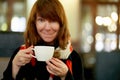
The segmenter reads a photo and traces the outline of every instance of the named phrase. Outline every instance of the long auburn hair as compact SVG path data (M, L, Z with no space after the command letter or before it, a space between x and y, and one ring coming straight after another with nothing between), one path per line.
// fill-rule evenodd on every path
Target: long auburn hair
M70 39L70 34L68 28L67 21L64 9L60 2L57 0L37 0L33 6L31 10L31 12L28 19L27 24L26 31L24 33L25 45L28 47L32 45L36 45L38 43L42 41L42 40L38 33L37 34L36 25L36 17L38 13L41 17L42 17L46 19L59 22L60 28L59 32L58 33L57 37L55 41L58 41L55 43L58 43L58 46L63 49L65 49L69 39Z

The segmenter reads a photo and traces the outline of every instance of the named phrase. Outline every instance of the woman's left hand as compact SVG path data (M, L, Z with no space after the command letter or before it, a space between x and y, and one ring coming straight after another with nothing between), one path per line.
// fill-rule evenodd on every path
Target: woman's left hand
M50 73L57 76L61 77L61 78L66 76L67 72L68 72L68 68L66 64L59 59L55 58L53 58L48 61L46 61L47 65L46 67L49 73Z

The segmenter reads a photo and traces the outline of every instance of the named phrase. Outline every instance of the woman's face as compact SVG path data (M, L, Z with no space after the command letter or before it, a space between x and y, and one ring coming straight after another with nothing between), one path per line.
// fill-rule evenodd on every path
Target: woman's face
M54 21L50 21L39 16L37 16L36 21L36 25L37 31L40 37L46 42L52 44L50 43L55 43L53 42L54 40L57 36L60 26L58 22Z

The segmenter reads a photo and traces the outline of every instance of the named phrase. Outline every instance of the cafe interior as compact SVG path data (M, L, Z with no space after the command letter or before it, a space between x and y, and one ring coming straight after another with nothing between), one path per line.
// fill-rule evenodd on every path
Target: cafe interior
M63 5L65 10L68 21L68 24L71 35L72 44L74 49L78 52L82 59L83 63L84 72L85 80L120 80L120 29L120 0L59 0ZM11 55L12 55L14 50L18 47L23 44L23 32L25 31L27 19L28 19L30 10L32 6L36 0L0 0L0 80L3 76L3 72L6 68L9 61Z

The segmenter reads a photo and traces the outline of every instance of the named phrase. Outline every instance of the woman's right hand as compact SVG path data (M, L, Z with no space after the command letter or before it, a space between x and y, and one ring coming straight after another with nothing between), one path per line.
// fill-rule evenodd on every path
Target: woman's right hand
M33 52L32 49L33 51L33 46L31 46L26 49L19 50L15 57L14 56L13 63L12 64L19 67L23 66L30 62L30 61L32 57L31 54L32 56Z
M30 62L30 61L32 57L33 52L32 49L33 51L33 46L31 46L26 49L19 50L15 57L14 58L12 62L12 75L15 80L16 78L16 76L21 66L23 66Z

